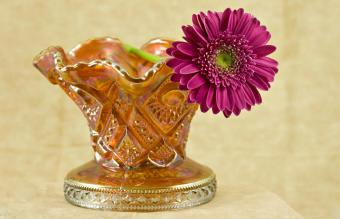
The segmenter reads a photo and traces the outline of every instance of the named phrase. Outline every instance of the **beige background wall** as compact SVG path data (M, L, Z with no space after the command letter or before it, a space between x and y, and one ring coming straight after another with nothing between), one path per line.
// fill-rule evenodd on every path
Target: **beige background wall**
M48 190L51 181L61 184L66 171L92 158L86 123L76 107L57 87L53 87L31 65L32 57L49 45L61 45L67 50L89 38L103 36L114 36L132 44L139 45L153 37L164 36L179 39L181 35L180 25L191 23L191 14L205 9L222 10L226 7L242 7L254 14L272 31L272 43L279 47L274 56L280 63L280 70L270 92L263 94L264 103L250 112L243 112L240 117L226 120L221 116L198 113L192 125L191 134L187 147L189 156L211 167L216 171L222 190L224 184L248 183L261 186L275 193L306 218L340 218L340 105L339 101L340 93L339 41L340 37L339 19L340 1L304 0L247 1L145 0L84 1L32 1L0 0L0 7L0 194L2 206L6 206L6 202L12 203L7 213L22 215L13 203L27 202L26 197L31 197L35 191L39 191L36 197L43 203L46 190L34 190L40 182ZM47 211L43 206L33 205L31 211ZM57 204L64 201L58 195Z

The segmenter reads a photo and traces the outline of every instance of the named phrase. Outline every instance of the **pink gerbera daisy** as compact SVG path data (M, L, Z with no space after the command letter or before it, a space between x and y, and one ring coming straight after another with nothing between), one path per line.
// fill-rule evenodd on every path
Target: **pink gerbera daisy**
M180 89L189 90L189 96L188 100L199 104L202 112L207 112L211 107L214 114L222 111L227 118L233 113L238 116L242 109L250 110L253 105L261 103L261 96L257 89L268 90L278 70L276 61L266 56L275 51L275 47L271 45L266 45L271 36L265 26L261 26L259 21L249 13L245 13L243 9L233 10L228 8L223 12L212 12L196 14L192 16L193 25L182 26L185 41L180 41L174 42L172 47L166 51L172 57L167 61L167 65L173 69L174 73L170 79L180 84Z

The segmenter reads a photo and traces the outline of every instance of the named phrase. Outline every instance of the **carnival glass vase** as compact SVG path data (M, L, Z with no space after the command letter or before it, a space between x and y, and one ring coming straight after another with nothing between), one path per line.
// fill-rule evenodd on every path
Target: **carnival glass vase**
M34 66L53 84L60 86L64 91L78 106L87 120L90 132L91 144L94 151L94 160L90 161L68 173L64 182L64 192L66 200L75 205L83 207L127 211L152 211L184 208L199 205L210 201L214 196L216 188L215 175L210 169L186 157L185 148L191 121L198 107L195 103L188 103L187 98L188 93L179 89L178 84L169 80L173 70L169 68L163 62L153 63L135 54L126 52L118 39L108 38L99 38L80 44L66 54L61 47L51 47L45 50L34 59ZM145 52L166 58L165 50L171 46L171 41L163 39L154 39L142 46L141 50Z

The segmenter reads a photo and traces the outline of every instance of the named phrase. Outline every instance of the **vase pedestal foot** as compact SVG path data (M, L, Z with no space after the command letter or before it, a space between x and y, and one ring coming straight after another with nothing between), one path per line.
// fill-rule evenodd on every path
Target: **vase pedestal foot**
M64 193L66 200L72 204L82 207L95 209L99 209L121 211L156 211L178 209L191 207L203 204L208 202L214 197L216 189L216 184L215 175L211 169L189 159L185 159L181 164L175 167L161 168L146 166L130 170L122 169L118 169L114 172L106 169L97 164L95 161L91 161L73 170L66 176L64 184Z

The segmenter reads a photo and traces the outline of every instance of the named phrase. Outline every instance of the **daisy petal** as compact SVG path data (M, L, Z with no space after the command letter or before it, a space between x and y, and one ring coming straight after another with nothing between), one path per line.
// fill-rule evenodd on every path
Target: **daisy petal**
M199 89L194 89L192 90L191 90L189 94L189 98L190 102L193 102L191 103L196 102L196 97Z
M167 47L166 52L169 56L173 56L173 52L177 49L173 47L169 48L168 49Z
M223 110L227 107L228 101L227 90L226 88L222 88L222 103L221 107Z
M200 88L196 98L197 98L197 101L201 103L205 102L205 98L207 94L209 87L207 84L203 84Z
M214 114L216 114L220 112L219 108L217 106L215 101L212 108L213 115Z
M206 37L204 26L203 20L201 15L199 14L200 15L193 14L192 19L192 23L193 21L194 26L193 26L195 30L201 34L201 35Z
M227 101L228 99L227 103L226 108L231 111L232 111L232 110L234 106L234 104L235 100L234 102L233 92L232 88L227 87L226 89L227 91Z
M271 37L270 33L268 31L264 31L263 30L259 31L259 34L255 35L254 36L254 37L250 39L250 44L251 44L255 47L263 45L268 42ZM266 28L262 26L261 26L262 29Z
M191 26L184 26L183 29L184 34L186 35L186 39L190 41L191 43L196 44L200 46L203 46L207 44L207 42L205 38Z
M171 76L171 80L174 82L179 82L181 78L181 75L179 74L172 74Z
M275 74L274 70L270 69L271 68L266 68L259 66L260 67L254 66L252 66L251 69L253 69L255 73L264 77L270 82L272 82L274 80L274 76Z
M239 33L240 34L246 36L247 33L249 32L253 25L254 24L253 21L254 17L253 19L252 15L248 14L248 17L247 15L246 19L245 23L244 23L242 28L240 28Z
M206 99L206 104L208 108L211 108L213 104L213 98L215 91L215 89L212 84L209 88Z
M188 65L188 62L183 61L183 62L174 67L173 70L175 73L180 73L180 70L184 67Z
M262 78L256 75L255 75L247 80L249 81L249 82L256 87L262 90L268 90L270 86L269 83L268 83L265 81L261 79Z
M235 90L234 95L235 102L235 106L237 106L237 108L242 109L245 107L245 102L243 94L241 96L241 92L238 90L241 88L237 88L239 89Z
M205 103L201 103L200 106L201 112L205 113L206 112L210 109L206 106L206 104Z
M181 85L180 83L179 88L181 90L187 90L189 89L185 86L187 85Z
M233 32L234 23L235 21L234 12L231 12L230 16L229 17L228 25L226 29L227 31L232 32Z
M178 44L176 47L177 49L186 55L193 57L196 56L197 52L197 48L192 45L188 43L183 43L185 42Z
M172 56L179 59L186 61L191 61L192 59L193 58L183 53L177 49L176 49L172 52Z
M235 106L233 109L233 112L237 117L240 113L241 109L239 109L239 108Z
M200 69L194 64L191 63L181 68L179 73L182 74L192 74L200 71Z
M277 61L267 57L262 57L258 59L255 59L254 61L255 63L262 66L267 67L272 67L276 68L278 64L278 62Z
M223 102L223 87L218 87L216 90L216 103L217 107L220 111L223 110L223 106L222 108Z
M244 14L240 19L235 28L234 32L235 34L239 34L243 32L243 31L247 26L248 23L249 25L249 20L251 16L250 14Z
M173 59L169 59L166 64L171 68L173 68L177 66L183 62L182 60L175 58L171 58Z
M217 31L216 31L214 26L210 19L206 18L205 20L204 18L205 29L209 39L210 40L216 39L215 38L217 34Z
M192 75L180 75L183 77L181 77L179 82L180 84L180 85L184 86L186 90L189 89L187 85L190 80L192 79Z
M258 91L253 85L249 84L248 85L252 92L255 98L256 103L258 104L262 103L262 99L260 93Z
M203 76L199 73L198 73L195 75L189 80L187 85L188 89L194 89L198 87L199 87L205 83L206 83L206 80L204 76Z
M220 25L220 30L223 31L227 30L228 25L230 18L230 16L232 12L230 8L228 8L223 12Z
M250 25L249 29L244 31L244 34L247 39L250 39L251 35L253 34L255 29L256 29L260 26L260 22L255 18L253 18Z
M208 25L214 37L215 38L219 33L219 21L218 16L217 14L210 11L208 11L208 19L205 19L208 21Z
M246 99L248 104L254 105L256 101L255 98L255 97L251 89L246 85L242 87L244 88L243 89L245 96Z
M267 56L268 55L272 53L276 50L276 47L271 45L264 45L259 47L258 47L253 50L254 53L259 57Z
M224 110L223 113L226 118L229 118L232 112L228 110Z

